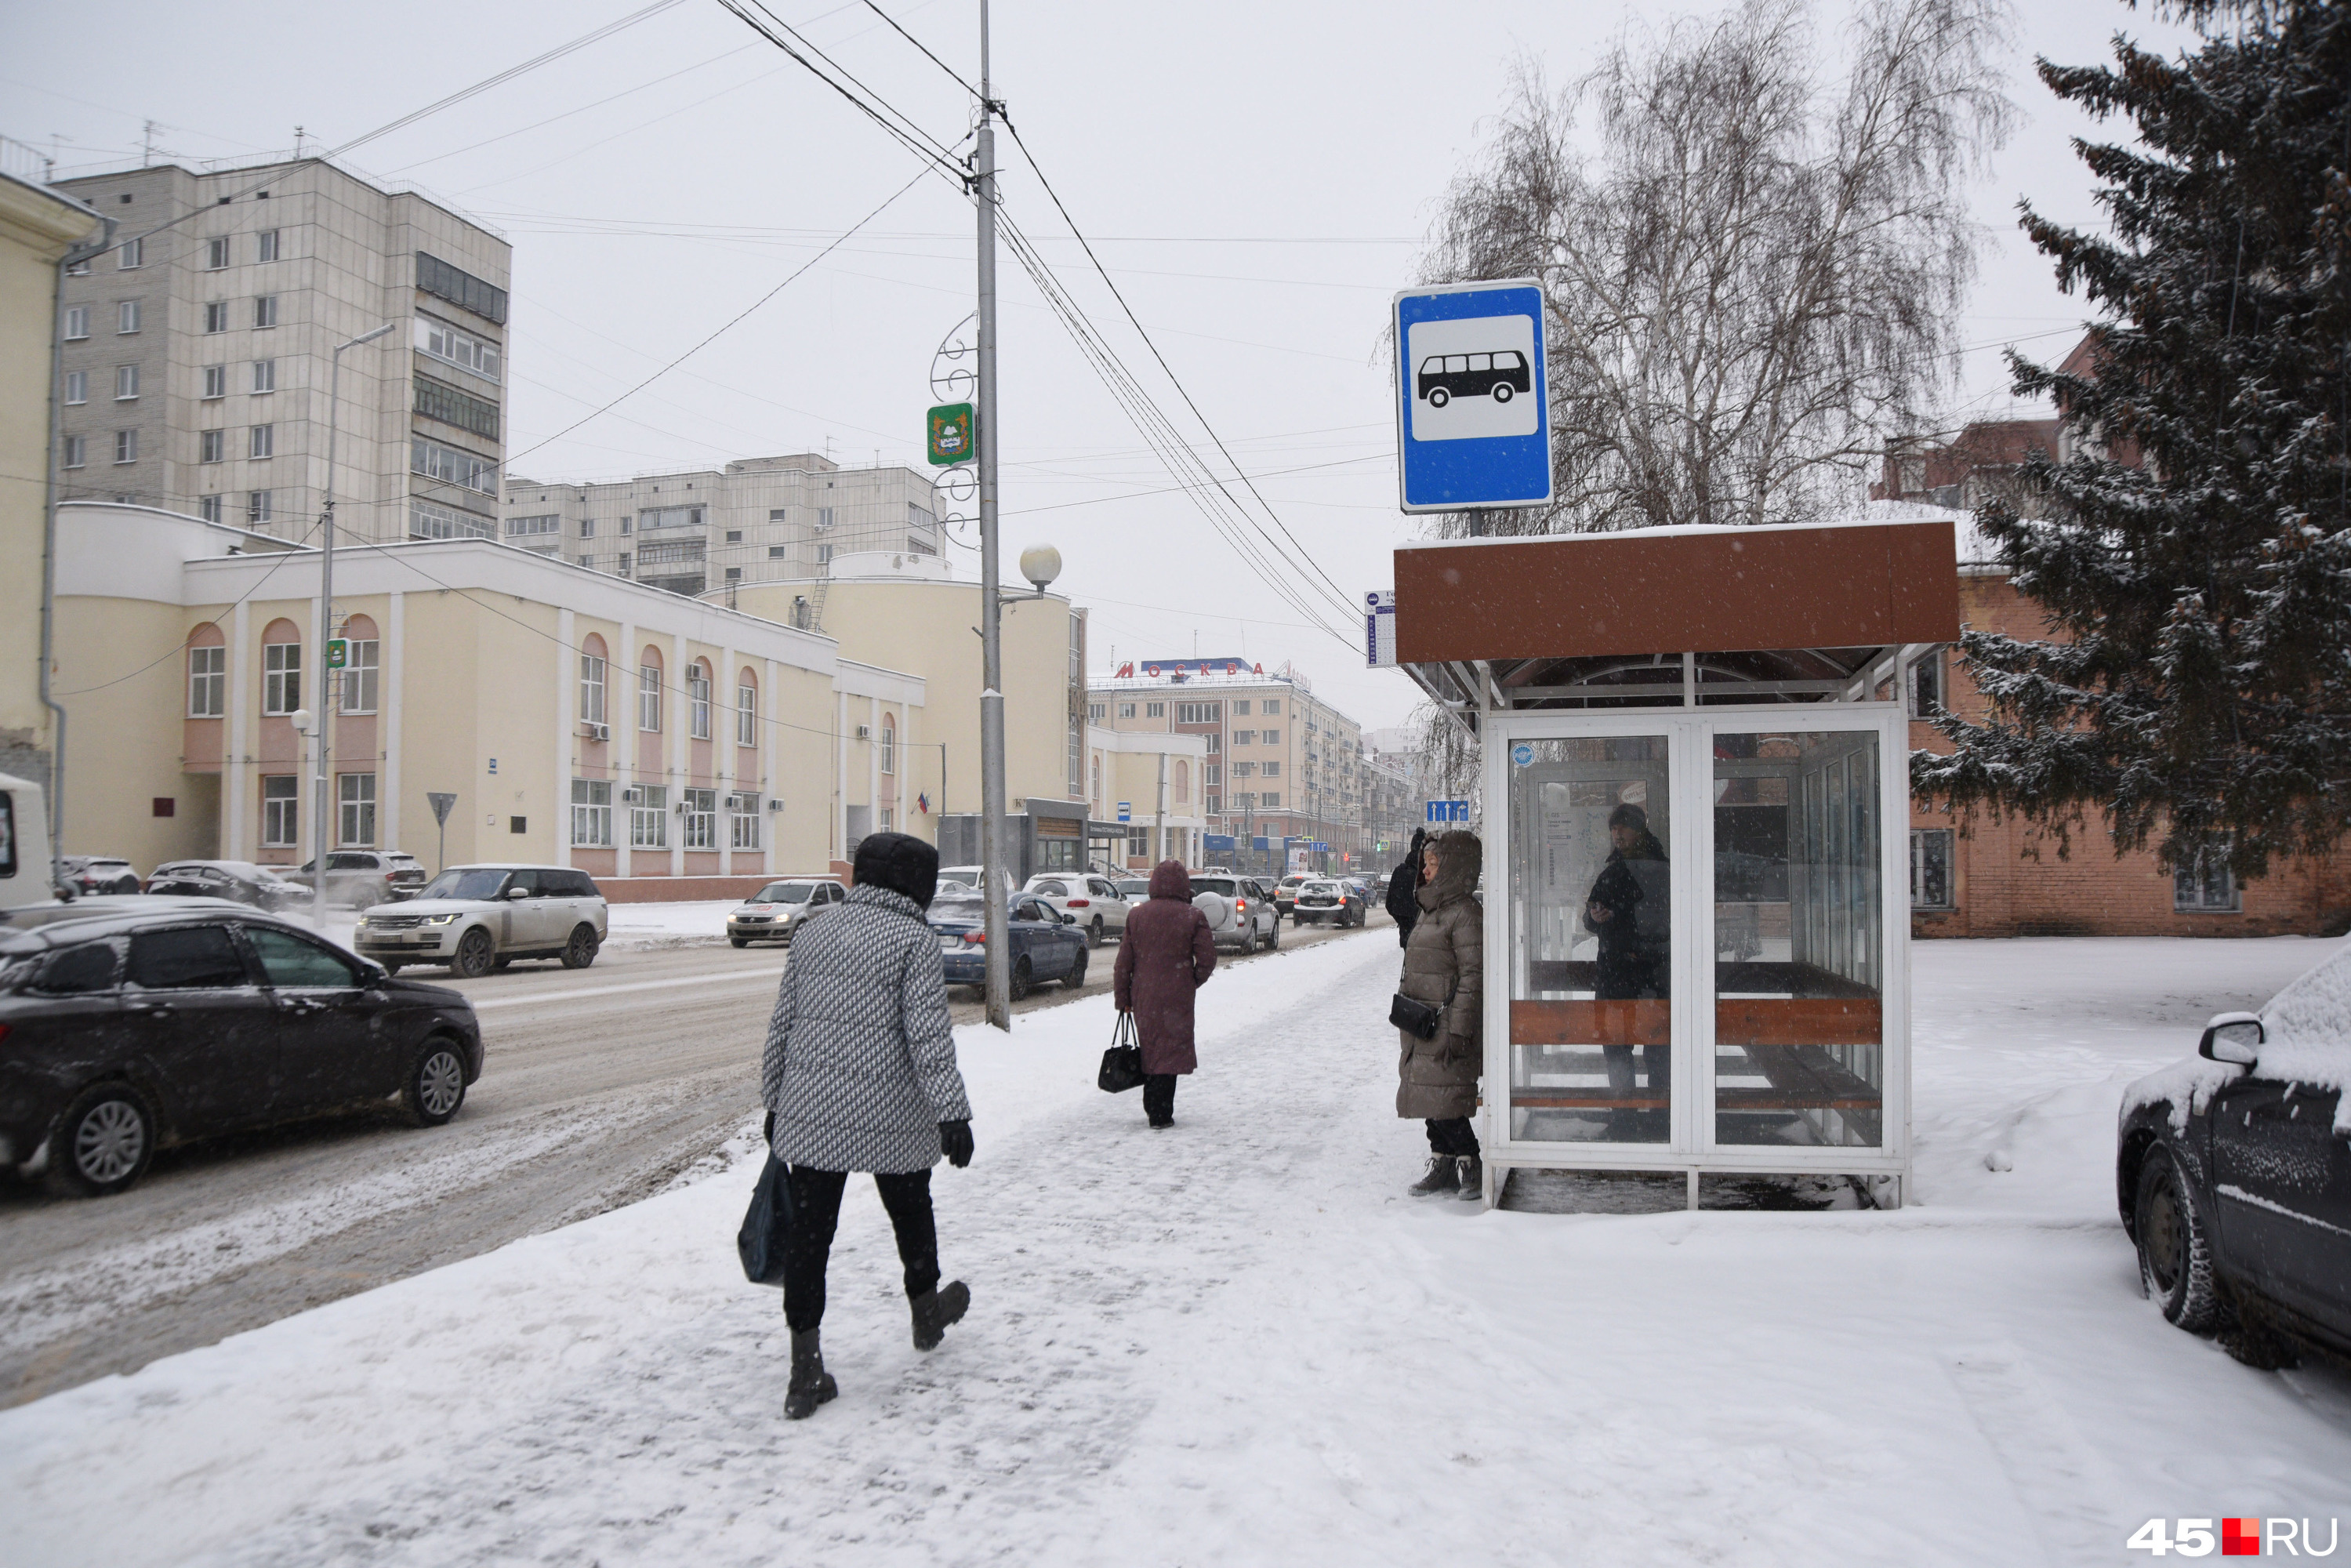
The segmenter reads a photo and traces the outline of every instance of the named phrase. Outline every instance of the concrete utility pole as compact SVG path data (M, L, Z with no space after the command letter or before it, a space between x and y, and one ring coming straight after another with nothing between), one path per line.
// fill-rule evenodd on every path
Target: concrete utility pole
M980 102L974 165L974 191L977 211L977 391L978 519L982 560L983 691L981 695L982 809L986 1017L990 1025L1009 1031L1010 1019L1008 903L1010 892L1004 837L1007 795L1000 632L998 510L998 459L996 295L996 214L998 202L988 37L988 0L979 0L980 46Z
M381 338L393 329L395 322L387 322L331 350L327 462L323 497L319 630L317 641L318 688L312 826L313 853L313 919L322 921L326 904L328 848L329 842L330 757L335 713L340 705L332 701L335 672L329 668L326 646L335 633L331 582L335 547L334 487L339 424L340 359L345 350Z

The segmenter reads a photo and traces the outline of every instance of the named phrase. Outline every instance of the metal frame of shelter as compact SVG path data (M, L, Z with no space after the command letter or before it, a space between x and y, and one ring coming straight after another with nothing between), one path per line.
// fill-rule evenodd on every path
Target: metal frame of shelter
M1479 1124L1489 1206L1512 1168L1684 1173L1694 1208L1701 1174L1811 1174L1857 1178L1879 1207L1904 1202L1911 1164L1907 669L1914 659L1957 636L1956 568L1949 524L1695 529L1437 543L1397 550L1397 663L1443 710L1482 739L1485 1077ZM1610 952L1595 921L1600 873L1617 864L1620 895L1638 873L1658 921ZM1638 801L1664 859L1609 860L1608 822Z

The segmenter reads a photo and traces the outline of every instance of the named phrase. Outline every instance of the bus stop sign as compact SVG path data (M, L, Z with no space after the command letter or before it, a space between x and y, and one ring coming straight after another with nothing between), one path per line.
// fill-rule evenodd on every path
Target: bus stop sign
M1396 381L1401 509L1406 513L1547 505L1552 498L1541 286L1531 279L1436 286L1397 293L1394 300L1395 338L1400 359Z

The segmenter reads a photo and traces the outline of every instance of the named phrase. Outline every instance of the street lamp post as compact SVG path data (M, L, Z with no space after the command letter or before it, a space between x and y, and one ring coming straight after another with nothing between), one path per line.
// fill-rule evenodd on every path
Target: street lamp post
M326 651L335 627L332 577L335 544L334 492L339 423L340 359L345 350L380 339L393 330L396 322L387 323L336 346L330 352L330 384L329 408L329 440L322 510L322 542L319 632L316 643L319 673L312 823L314 918L323 920L329 841L330 757L334 715L339 706L334 700L333 675Z

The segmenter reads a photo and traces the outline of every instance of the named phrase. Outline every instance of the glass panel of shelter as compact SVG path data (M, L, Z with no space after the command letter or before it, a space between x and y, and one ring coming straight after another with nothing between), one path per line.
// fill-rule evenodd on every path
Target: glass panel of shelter
M1878 732L1873 731L1721 730L1713 733L1714 1143L1719 1145L1878 1147L1885 1142L1884 889Z
M1669 738L1655 734L1535 740L1518 743L1510 769L1509 1136L1512 1141L1665 1145L1671 1140L1673 1015Z

